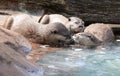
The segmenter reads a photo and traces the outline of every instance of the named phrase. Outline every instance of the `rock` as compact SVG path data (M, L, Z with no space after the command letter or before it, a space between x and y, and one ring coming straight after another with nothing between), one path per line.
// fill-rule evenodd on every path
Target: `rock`
M56 13L63 14L67 16L77 16L81 18L85 21L86 25L93 23L97 23L95 22L101 23L99 22L106 23L120 23L120 15L119 10L120 12L120 7L119 7L120 5L119 0L23 0L25 1L17 0L1 0L0 5L1 5L0 8L5 9L13 9L17 10L18 9L22 11L26 11L27 10L33 12L35 12L39 10L37 9L42 9L42 8L46 10L46 13Z
M0 72L0 76L43 76L43 72L42 67L37 66L37 65L30 62L25 59L26 58L22 56L22 55L15 51L15 49L7 44L3 43L0 43L0 69L1 67Z
M15 50L16 51L24 55L28 54L32 49L31 45L26 38L25 38L21 35L15 32L5 29L1 27L0 28L0 43L3 43L9 46Z
M0 68L3 68L1 69L0 70L0 76L43 76L43 72L42 67L40 67L37 65L28 61L29 60L26 60L24 56L30 52L32 48L29 42L21 35L15 32L5 29L1 27L0 28Z

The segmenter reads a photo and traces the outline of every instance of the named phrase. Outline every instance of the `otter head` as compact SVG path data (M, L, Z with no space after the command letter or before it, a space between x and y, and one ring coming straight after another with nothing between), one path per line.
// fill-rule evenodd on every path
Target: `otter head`
M84 21L82 19L75 17L71 17L68 19L68 23L66 24L66 28L67 26L69 30L74 34L75 33L82 32L84 29Z
M74 35L72 36L74 37L72 37L75 43L78 44L85 46L96 46L100 44L100 42L96 37L89 33L83 32L82 33L78 33Z
M40 40L44 40L42 42L43 44L47 44L53 46L62 46L71 44L72 42L71 36L69 31L68 30L63 24L56 22L57 23L52 23L44 25L43 24L44 28L45 29L38 29L41 30L40 34L42 39Z

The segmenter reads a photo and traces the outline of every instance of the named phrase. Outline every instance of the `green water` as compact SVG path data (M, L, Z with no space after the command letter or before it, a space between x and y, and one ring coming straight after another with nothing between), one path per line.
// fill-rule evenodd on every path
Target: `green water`
M48 54L44 56L36 62L38 63L42 63L44 66L45 72L45 76L120 76L120 44L119 40L118 40L116 45L114 45L110 46L110 48L92 49L75 48L71 47L73 48L67 48L63 50L58 51L53 53Z

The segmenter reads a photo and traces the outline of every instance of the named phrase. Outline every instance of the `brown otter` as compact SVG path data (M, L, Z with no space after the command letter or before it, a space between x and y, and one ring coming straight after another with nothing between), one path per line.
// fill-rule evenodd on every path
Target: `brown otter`
M98 23L94 23L96 24L92 24L87 27L84 31L84 32L88 32L95 36L99 41L104 42L110 42L114 40L114 35L112 30L108 24Z
M38 20L42 19L42 18L44 15L44 10L41 10L35 13L32 13L32 14L29 12L16 11L8 10L0 10L0 24L3 25L3 24L8 17L12 15L23 14L30 14L28 15L32 17L31 18L35 21L38 22ZM39 14L38 15L38 13L39 13Z
M66 26L66 27L70 32L74 34L75 33L82 32L84 28L84 21L81 19L77 17L73 17L67 18L65 16L58 14L51 14L49 15L44 15L42 19L38 21L41 22L39 23L45 24L57 22L59 22Z
M77 43L87 45L93 46L94 45L103 44L111 42L114 40L114 35L110 27L109 26L109 25L101 23L95 23L97 24L92 24L87 27L86 28L83 33L79 33L74 35L73 38L76 44Z
M75 43L80 45L83 46L89 46L87 47L92 46L96 46L100 44L100 42L95 36L90 33L84 32L80 32L82 33L78 33L72 36L73 39Z
M32 17L26 14L21 14L17 15L14 15L9 17L6 22L5 25L2 26L4 27L17 32L21 34L27 38L31 41L41 43L43 44L56 45L60 46L65 44L69 44L69 42L71 42L70 32L67 29L63 24L59 23L42 24L36 22L31 18ZM13 20L13 24L12 22Z

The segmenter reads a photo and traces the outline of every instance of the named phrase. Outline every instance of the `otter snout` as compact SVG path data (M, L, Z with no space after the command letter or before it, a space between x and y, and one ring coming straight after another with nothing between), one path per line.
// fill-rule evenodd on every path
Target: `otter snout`
M73 32L73 33L77 33L85 31L84 30L84 26L79 26L79 27L74 29Z
M65 42L66 45L70 45L75 43L73 39L67 39Z
M74 41L71 37L71 35L66 35L68 36L64 36L66 37L65 40L61 41L63 47L64 46L68 46L75 43L74 42Z
M74 40L72 39L70 35L63 36L64 38L65 39L61 39L62 37L57 41L59 45L60 46L64 46L62 47L67 46L68 46L72 44L74 44Z

